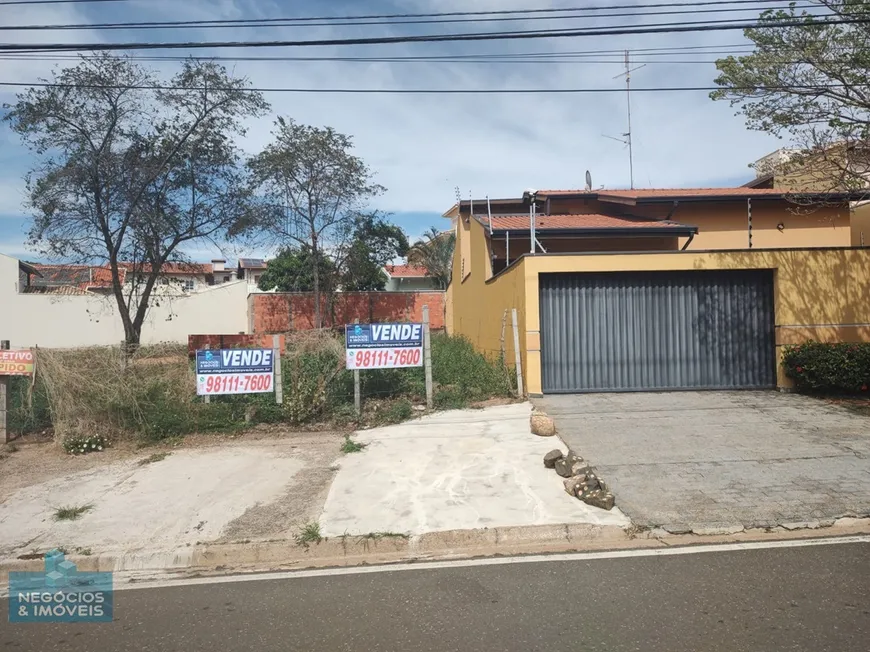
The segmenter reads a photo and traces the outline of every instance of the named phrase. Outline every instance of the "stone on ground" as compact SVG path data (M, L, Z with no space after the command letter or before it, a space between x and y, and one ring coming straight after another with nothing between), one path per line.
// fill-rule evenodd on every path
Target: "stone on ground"
M544 437L554 436L556 431L554 420L542 412L533 411L530 418L530 427L533 434Z
M554 468L557 461L563 458L563 452L557 449L554 449L545 454L543 458L543 463L546 468Z

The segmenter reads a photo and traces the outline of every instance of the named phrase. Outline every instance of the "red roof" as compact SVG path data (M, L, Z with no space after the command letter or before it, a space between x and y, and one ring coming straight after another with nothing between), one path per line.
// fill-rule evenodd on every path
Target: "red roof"
M166 262L161 267L161 274L166 275L196 275L211 274L214 270L212 264L173 262ZM151 264L142 264L137 267L143 273L149 273L151 269ZM128 271L134 269L134 264L130 263L119 263L119 267L126 268Z
M409 278L421 278L429 276L428 271L425 267L417 265L409 265L386 265L385 268L386 272L392 277Z
M671 228L692 228L674 221L656 220L599 214L578 214L572 215L565 214L561 215L537 215L535 221L536 229L571 229L575 230L596 229L656 228L666 229ZM492 216L492 229L497 230L530 230L529 215L519 215L515 216ZM488 226L488 218L480 217L481 222Z
M672 197L683 196L687 197L704 196L715 196L728 197L735 196L772 195L777 196L785 194L782 189L735 187L727 187L723 188L678 188L632 189L601 189L592 191L567 189L561 190L541 190L536 193L547 196L568 195L590 195L638 198L655 197Z

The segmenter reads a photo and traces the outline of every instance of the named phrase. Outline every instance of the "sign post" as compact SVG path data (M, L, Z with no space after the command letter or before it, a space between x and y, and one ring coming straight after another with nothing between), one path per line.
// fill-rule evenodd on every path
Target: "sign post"
M11 376L32 376L34 369L34 355L31 349L19 350L10 350L10 343L7 339L0 342L0 442L5 443L10 442L8 425L9 380Z
M361 383L360 372L358 368L353 370L354 390L354 404L356 417L361 418ZM354 320L354 324L359 324L359 320L358 318Z

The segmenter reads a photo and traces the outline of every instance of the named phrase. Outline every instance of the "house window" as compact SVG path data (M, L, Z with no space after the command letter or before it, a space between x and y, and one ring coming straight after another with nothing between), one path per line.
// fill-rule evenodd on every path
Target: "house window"
M224 277L224 281L225 283L230 282L231 277L229 275L225 275Z
M195 288L195 280L191 279L187 279L183 281L183 287L184 291L189 292L193 292Z

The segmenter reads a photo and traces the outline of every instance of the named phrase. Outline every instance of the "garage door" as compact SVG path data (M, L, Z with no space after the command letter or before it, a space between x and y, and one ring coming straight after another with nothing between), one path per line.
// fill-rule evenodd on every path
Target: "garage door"
M542 275L540 285L542 374L543 392L626 391L695 389L769 388L775 385L773 294L773 272L769 270L733 271L650 272Z

